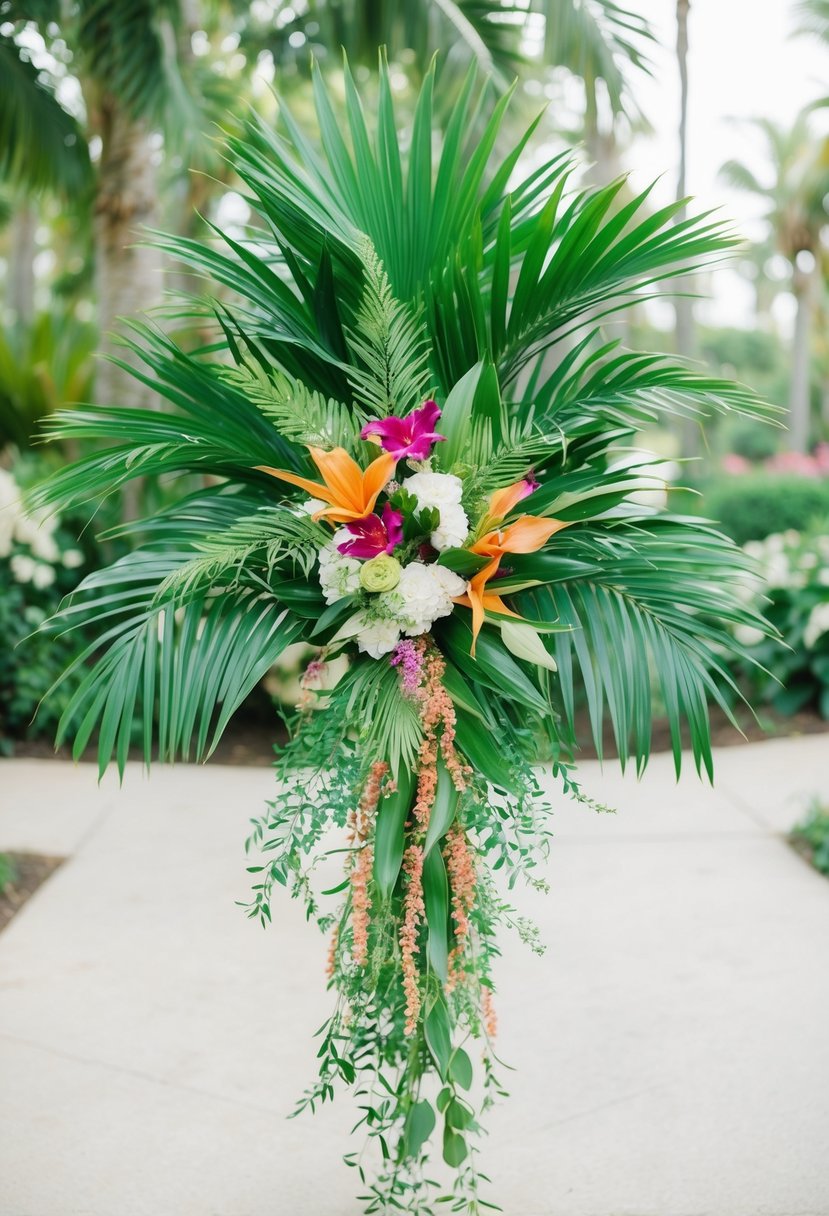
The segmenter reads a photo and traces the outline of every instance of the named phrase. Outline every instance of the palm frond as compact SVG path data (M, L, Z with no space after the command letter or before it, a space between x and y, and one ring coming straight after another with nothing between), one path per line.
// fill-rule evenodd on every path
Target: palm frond
M87 672L70 699L58 727L57 746L71 734L74 758L78 759L97 730L97 755L101 774L113 759L122 775L132 742L139 745L146 765L152 761L154 738L159 759L171 761L177 757L206 759L214 749L233 713L286 647L301 635L302 621L277 602L255 590L244 589L231 595L214 595L202 590L176 609L156 601L159 586L188 555L184 552L160 554L137 552L88 577L44 629L60 634L89 619L104 625L99 638L79 655L62 679L80 667Z
M86 140L78 122L59 102L53 90L11 37L0 35L0 77L3 83L0 93L0 176L34 191L45 189L55 190L67 197L82 195L91 189L93 179Z
M532 6L545 15L544 57L546 62L566 67L584 83L589 108L595 109L598 103L598 84L603 84L613 115L626 112L631 116L638 114L632 87L632 79L637 71L650 75L651 70L650 55L656 41L645 17L610 0L535 0Z
M363 723L363 734L359 740L367 755L381 755L386 757L392 772L413 769L422 734L422 726L415 706L412 701L402 696L397 672L387 663L357 665L340 681L334 693L335 701L328 711L336 713L338 708L345 720Z
M330 536L307 516L299 516L284 508L263 506L256 514L237 519L224 531L194 542L196 555L165 577L157 592L158 602L188 600L196 590L221 586L224 591L232 591L250 582L271 592L270 582L276 569L289 567L294 575L301 572L307 579L317 560L318 551Z
M514 576L550 577L546 585L521 592L515 597L528 619L557 621L570 631L555 633L551 642L557 666L562 715L572 735L576 724L576 686L584 688L595 747L601 756L603 722L607 711L622 765L633 755L639 772L648 760L657 697L669 723L675 766L679 773L685 722L696 767L712 774L708 703L714 702L733 720L732 702L741 698L723 657L736 651L729 626L746 625L772 633L744 593L750 562L732 542L700 521L664 517L611 527L601 532L587 528L561 534L544 559L516 558Z
M785 411L760 398L751 388L734 381L717 378L675 362L668 356L622 349L618 342L602 343L597 330L593 331L563 357L556 368L538 385L533 383L528 391L537 413L537 425L544 426L554 423L569 431L586 418L602 418L613 424L640 426L657 422L665 415L706 417L728 412L777 424Z

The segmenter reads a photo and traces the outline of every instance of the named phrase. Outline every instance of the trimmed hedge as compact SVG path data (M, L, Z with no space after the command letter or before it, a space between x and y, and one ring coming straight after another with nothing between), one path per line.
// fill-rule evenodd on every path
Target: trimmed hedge
M718 523L723 531L741 545L750 540L760 540L769 535L791 529L804 532L817 522L829 521L829 478L813 479L792 475L757 472L722 479L710 484L704 492L700 505L703 514Z

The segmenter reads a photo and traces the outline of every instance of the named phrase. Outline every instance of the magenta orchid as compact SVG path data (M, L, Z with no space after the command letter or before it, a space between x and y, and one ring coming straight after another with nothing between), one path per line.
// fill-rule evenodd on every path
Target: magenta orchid
M380 516L373 514L346 524L345 529L355 538L338 544L337 549L341 554L360 559L370 559L381 554L391 554L396 546L401 542L403 533L403 515L386 503Z
M391 416L385 419L372 420L363 427L360 436L364 439L376 437L384 450L392 455L395 460L408 459L418 461L427 460L434 444L445 439L433 429L442 412L434 400L427 400L423 405L404 417Z

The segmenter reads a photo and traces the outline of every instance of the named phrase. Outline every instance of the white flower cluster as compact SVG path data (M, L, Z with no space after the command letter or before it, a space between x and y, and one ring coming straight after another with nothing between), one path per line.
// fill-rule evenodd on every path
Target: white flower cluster
M438 551L461 546L468 536L469 528L468 518L461 504L463 487L460 479L453 475L425 471L414 474L403 483L403 488L415 496L421 510L431 508L436 509L440 515L439 525L430 538L432 546Z
M829 586L829 535L807 537L794 530L771 535L762 540L745 543L744 551L758 563L763 581L769 589L799 590L814 581L823 586Z
M356 614L345 628L349 636L354 636L360 650L376 658L391 652L403 635L416 636L429 631L435 621L452 613L454 598L465 594L467 582L448 568L415 560L400 569L399 580L393 588L373 596L370 608ZM461 503L463 487L459 477L423 470L403 481L403 487L415 497L420 511L431 507L439 512L440 523L429 539L437 551L461 546L469 535L469 522ZM337 545L354 537L342 527L318 553L318 576L327 606L360 591L362 561L339 552ZM301 509L311 514L326 504L311 499Z
M320 551L318 556L319 568L319 580L325 599L326 604L330 605L342 598L356 593L360 588L360 561L339 552L337 548L337 544L354 538L344 529L339 529L328 543Z
M810 651L824 635L829 633L829 535L804 535L793 529L744 544L744 550L758 565L759 577L754 588L754 595L759 601L758 606L762 609L762 597L766 590L795 594L806 589L809 597L813 597L815 589L827 588L825 600L811 606L803 626L802 643ZM762 635L751 627L745 626L735 631L739 640L748 645L761 641ZM793 644L794 638L786 638Z
M358 623L357 643L360 650L378 658L394 649L402 634L417 636L428 632L436 620L450 615L453 609L453 598L464 594L467 584L461 577L444 567L415 561L404 567L398 584L394 590L378 597L376 607L377 614L371 617L361 614Z
M15 479L8 471L0 469L0 559L8 558L12 577L20 584L30 583L40 590L49 586L55 581L55 566L61 564L68 568L76 568L83 563L83 555L78 549L71 549L61 553L55 537L58 521L55 516L48 516L46 512L26 513L22 506L20 489ZM24 547L29 552L14 552L17 547Z

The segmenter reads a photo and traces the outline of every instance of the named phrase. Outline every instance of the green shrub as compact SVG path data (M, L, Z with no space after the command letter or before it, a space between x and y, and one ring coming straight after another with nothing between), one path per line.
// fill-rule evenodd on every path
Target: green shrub
M760 575L756 587L746 593L758 596L758 606L780 633L781 642L752 630L735 630L737 636L758 666L747 663L742 674L751 686L751 696L771 703L780 713L791 714L808 707L817 708L824 718L829 719L829 535L786 532L745 544L745 551L757 561Z
M812 865L823 874L829 876L829 810L818 805L814 805L804 820L793 829L790 835L792 842L798 850L806 853Z
M730 476L712 483L706 488L701 506L703 513L719 523L722 530L740 544L790 530L805 531L817 523L829 520L829 479L805 477L760 471L737 476Z
M723 433L722 442L728 451L732 452L753 463L764 461L774 456L780 447L780 430L770 426L761 426L743 419L726 419L730 425L720 427Z

